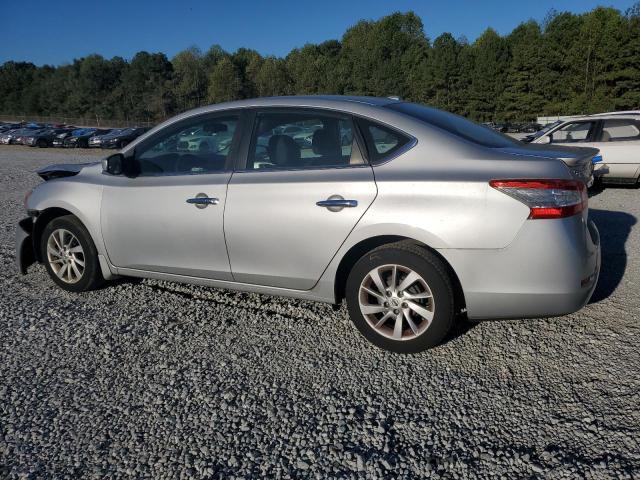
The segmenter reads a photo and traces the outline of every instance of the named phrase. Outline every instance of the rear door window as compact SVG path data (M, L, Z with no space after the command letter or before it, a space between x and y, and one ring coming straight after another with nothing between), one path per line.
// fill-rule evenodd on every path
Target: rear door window
M364 165L364 161L354 141L353 124L350 116L319 111L290 109L292 110L264 111L257 114L247 165L247 170L264 169L307 169Z
M629 119L612 119L604 121L600 141L604 142L608 142L632 140L640 140L640 122Z

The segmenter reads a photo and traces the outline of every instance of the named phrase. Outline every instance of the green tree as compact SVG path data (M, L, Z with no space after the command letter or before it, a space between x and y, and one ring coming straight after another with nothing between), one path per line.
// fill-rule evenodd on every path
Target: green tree
M272 96L285 95L290 92L289 82L284 61L273 57L266 57L262 63L257 73L255 80L258 96Z
M342 46L336 73L339 89L346 94L385 96L397 95L405 97L410 93L416 95L425 85L411 83L412 79L421 79L422 63L426 61L426 56L429 46L429 41L424 33L421 19L413 11L405 14L397 13L384 17L377 22L361 21L347 31L342 38Z
M237 68L229 57L224 57L214 67L209 76L209 83L207 100L211 103L216 103L234 100L240 97L242 86L240 75Z
M200 105L205 101L207 90L207 78L203 56L200 50L195 47L192 47L179 53L172 59L173 71L172 91L176 102L176 106L178 110L183 111Z
M499 115L507 120L533 120L542 111L545 101L544 92L536 80L540 74L544 60L541 56L542 38L542 32L540 26L532 20L518 26L506 39L511 56L505 79L505 88L498 102Z

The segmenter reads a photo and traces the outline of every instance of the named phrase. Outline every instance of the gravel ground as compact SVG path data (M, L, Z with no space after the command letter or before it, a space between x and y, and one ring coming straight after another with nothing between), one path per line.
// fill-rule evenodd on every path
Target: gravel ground
M335 478L421 477L442 478L634 478L640 475L640 365L638 325L640 318L640 189L607 189L591 198L592 215L601 230L603 249L603 271L592 303L576 314L558 318L461 324L444 345L413 357L390 354L369 346L347 319L345 307L335 312L327 305L153 281L122 281L95 292L77 295L56 289L40 265L23 277L14 273L13 229L23 214L22 197L39 180L33 170L50 163L94 159L96 152L43 150L0 146L0 289L0 477L88 477L121 476L245 478L257 476Z

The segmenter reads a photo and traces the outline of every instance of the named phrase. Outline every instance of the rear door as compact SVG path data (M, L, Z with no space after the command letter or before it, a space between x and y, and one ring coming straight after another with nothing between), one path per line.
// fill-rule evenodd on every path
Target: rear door
M234 173L229 183L225 216L225 232L234 281L303 290L312 289L341 245L375 198L377 191L372 169L364 159L354 133L354 123L349 115L314 109L281 108L258 110L253 121L253 132L244 155L245 159Z
M640 121L634 119L617 118L602 120L602 126L596 146L600 149L603 158L603 162L606 166L604 177L611 179L617 179L632 182L637 180L640 167Z

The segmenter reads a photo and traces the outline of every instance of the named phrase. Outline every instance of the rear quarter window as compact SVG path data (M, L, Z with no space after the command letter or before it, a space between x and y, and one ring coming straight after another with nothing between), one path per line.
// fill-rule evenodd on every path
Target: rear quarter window
M368 119L357 119L358 126L364 138L369 160L372 165L380 164L392 158L411 142L412 138L405 134L389 127L369 120Z

